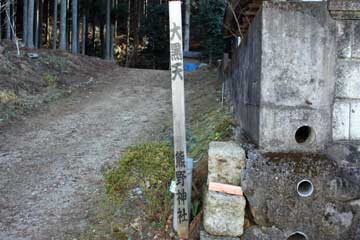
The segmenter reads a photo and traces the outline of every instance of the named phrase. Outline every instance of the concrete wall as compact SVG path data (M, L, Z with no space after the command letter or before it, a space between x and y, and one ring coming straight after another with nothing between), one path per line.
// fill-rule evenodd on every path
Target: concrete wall
M251 136L254 141L259 142L259 128L260 124L259 120L260 100L261 61L261 55L262 47L261 49L262 36L261 31L262 27L262 16L260 13L255 19L248 33L248 39L245 39L239 47L234 46L231 67L231 75L227 82L227 89L229 90L232 102L233 102L235 119L247 135Z
M334 141L351 140L360 140L360 21L345 20L341 21L340 20L336 22L337 34L336 33L337 40L337 46L336 85L336 100L334 105L333 122L333 137Z
M326 3L275 3L267 2L263 4L262 53L260 135L260 148L265 151L317 151L323 149L324 145L331 139L331 125L332 105L334 97L335 76L334 75L335 61L334 57L335 53L335 23L330 17L326 7ZM296 131L303 126L311 127L313 136L304 142L299 144L295 138Z
M328 143L340 141L360 141L360 20L336 20L331 17L326 2L274 2L266 1L251 26L248 34L239 47L234 47L230 72L227 76L227 84L234 107L235 118L244 132L265 152L321 152ZM308 128L308 138L302 142L295 136L299 129Z
M322 150L331 139L332 133L332 107L334 100L336 54L335 50L336 42L336 31L335 22L329 15L326 3L306 2L264 2L261 10L252 24L249 32L239 48L234 49L232 59L231 76L228 81L236 119L240 126L263 151L278 152L287 151L305 151L312 152ZM297 130L303 126L310 127L311 133L308 139L302 143L297 142L295 136Z

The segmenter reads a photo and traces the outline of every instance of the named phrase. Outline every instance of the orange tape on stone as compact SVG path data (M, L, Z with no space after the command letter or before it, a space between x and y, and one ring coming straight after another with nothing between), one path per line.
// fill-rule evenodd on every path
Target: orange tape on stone
M236 195L243 196L243 192L241 187L240 186L236 186L232 185L218 183L212 182L210 182L209 185L209 191L219 192L228 194L232 195Z

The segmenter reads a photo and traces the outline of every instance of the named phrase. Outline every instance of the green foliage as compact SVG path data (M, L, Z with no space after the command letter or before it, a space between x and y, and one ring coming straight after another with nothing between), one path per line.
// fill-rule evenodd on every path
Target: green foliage
M57 77L50 74L47 74L43 76L43 80L46 82L49 87L55 87L57 83Z
M209 144L212 141L226 141L231 139L233 135L233 131L234 125L231 115L226 110L220 109L209 112L202 116L196 124L197 127L192 127L192 132L191 141L188 141L189 154L195 158L199 160L206 158Z
M192 216L194 217L198 215L200 213L201 209L201 205L200 201L196 200L192 203Z
M231 117L226 117L216 125L215 126L214 130L215 132L214 140L218 140L219 141L223 140L227 140L231 138L233 134L234 123Z
M164 69L169 69L169 29L168 16L169 18L168 5L166 4L159 4L159 5L148 6L148 15L144 20L141 25L140 32L140 37L145 39L145 49L143 50L144 64L153 68Z
M123 205L135 188L140 188L143 194L145 205L142 200L137 203L143 210L149 220L161 223L162 227L166 222L167 218L171 212L171 194L168 189L170 183L174 176L174 168L173 151L170 144L163 142L151 142L140 145L129 147L120 160L117 169L109 171L106 175L106 187L108 195L114 200Z
M223 35L222 28L223 30L223 19L225 12L225 1L213 0L200 0L199 6L200 10L198 16L196 16L196 21L198 25L202 27L203 30L201 36L201 44L204 50L202 54L209 58L209 62L212 63L217 59L221 58L223 51L224 46Z
M125 27L126 23L128 15L128 2L124 3L123 2L119 2L118 5L113 7L111 14L112 17L117 19L121 25L122 22Z

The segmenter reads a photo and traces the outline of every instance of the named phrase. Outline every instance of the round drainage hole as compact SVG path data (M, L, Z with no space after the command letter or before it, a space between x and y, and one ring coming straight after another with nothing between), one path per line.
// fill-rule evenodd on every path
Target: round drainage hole
M302 126L297 130L295 134L295 138L296 142L300 144L309 143L313 142L313 141L315 138L315 133L313 129L311 127L307 126Z
M309 180L301 180L297 185L297 190L298 194L302 197L308 197L312 195L314 190L314 188L313 183Z
M296 232L292 234L286 239L289 240L308 240L308 238L304 233L298 232Z

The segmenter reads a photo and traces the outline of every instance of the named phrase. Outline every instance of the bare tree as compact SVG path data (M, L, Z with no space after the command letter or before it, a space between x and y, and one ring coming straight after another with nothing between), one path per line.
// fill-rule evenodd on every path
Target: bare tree
M128 0L128 9L127 26L127 39L126 43L127 41L126 50L126 59L125 66L127 67L129 66L130 56L130 28L131 24L130 26L131 18L131 0Z
M184 45L184 51L189 51L190 49L190 24L191 6L191 0L186 0L186 4L185 19L185 28Z
M85 55L86 53L86 48L87 32L87 21L85 13L83 16L82 34L82 48L81 46L82 54Z
M111 0L107 0L106 11L106 50L105 57L108 61L109 60L111 59L110 54L111 48L110 43L111 45Z
M60 49L65 50L66 50L67 46L66 28L67 23L66 20L67 4L67 0L61 0L61 11L60 16L61 14L60 34Z
M24 0L23 9L23 42L26 46L27 39L28 25L28 0Z
M35 46L36 48L40 48L41 47L42 37L42 0L36 0L36 22L35 39Z
M53 25L53 49L56 49L57 47L57 29L58 13L58 0L54 0L54 8Z
M73 54L77 54L78 52L78 0L72 0L72 52Z
M11 0L6 0L6 10L5 8L6 16L6 39L10 40L11 38Z
M1 17L2 7L2 0L0 0L0 42L2 38L2 21Z
M30 48L34 48L34 12L34 7L35 3L34 0L29 0L28 5L28 22L27 27L28 25L27 40L27 46Z

